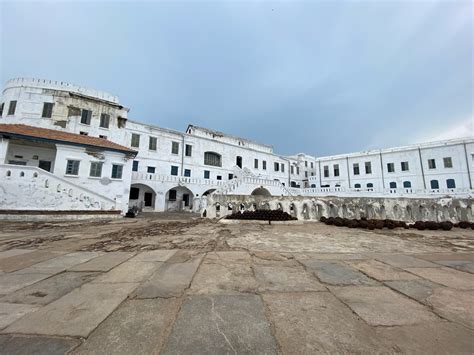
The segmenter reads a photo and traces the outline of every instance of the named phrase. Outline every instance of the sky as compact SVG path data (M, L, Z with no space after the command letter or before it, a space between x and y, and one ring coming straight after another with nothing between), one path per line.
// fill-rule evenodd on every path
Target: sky
M61 1L0 1L0 80L3 84L12 77L29 77L66 81L119 95L121 104L130 108L129 118L184 132L189 123L273 145L276 153L289 155L301 152L319 156L404 145L438 139L474 136L473 81L473 3L469 1L315 1Z

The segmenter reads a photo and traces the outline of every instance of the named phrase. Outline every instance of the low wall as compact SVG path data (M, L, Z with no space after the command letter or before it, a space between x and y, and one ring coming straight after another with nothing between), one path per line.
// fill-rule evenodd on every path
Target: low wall
M318 220L321 216L330 217L357 218L365 217L369 219L391 219L412 222L417 220L430 221L450 221L454 223L461 221L474 221L472 210L473 201L469 198L464 199L447 197L441 198L390 198L352 197L331 197L313 198L301 196L286 196L276 197L233 195L209 195L206 203L202 205L201 216L209 218L219 218L237 211L261 209L281 209L302 220Z

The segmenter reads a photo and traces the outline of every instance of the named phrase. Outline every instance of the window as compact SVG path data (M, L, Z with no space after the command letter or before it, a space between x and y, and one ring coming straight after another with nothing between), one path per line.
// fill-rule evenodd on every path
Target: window
M401 170L404 171L409 171L409 165L408 161L404 162L401 162Z
M205 152L204 155L204 163L205 165L216 166L221 167L222 166L221 157L222 156L217 153L213 152Z
M308 172L306 170L305 172L305 176L307 179L308 175Z
M81 135L88 136L88 132L82 131L80 131L79 134Z
M453 167L452 162L452 158L450 157L445 157L443 158L444 168L451 168Z
M277 172L279 171L279 164L280 163L276 162L274 164L274 171Z
M333 167L334 176L339 176L339 165L337 164L336 163Z
M52 117L53 103L44 103L43 105L42 118L50 118Z
M178 175L178 166L171 166L171 175L176 176Z
M365 162L365 173L367 174L371 174L372 172L371 166L371 162Z
M91 110L87 110L83 109L81 113L81 123L83 124L90 125L91 122L92 112Z
M172 145L172 154L179 154L179 142L174 142L173 140Z
M175 190L170 190L169 193L169 201L176 201L177 197L177 191Z
M361 188L361 184L358 183L354 185L354 189L355 188L358 189L356 188Z
M308 163L309 162L305 161L305 167L308 167Z
M132 133L131 138L131 145L132 147L136 147L138 148L140 144L140 135L135 133Z
M301 174L300 173L300 168L298 167L297 166L296 171L297 175Z
M216 177L217 180L222 180L222 176L218 175Z
M395 172L394 163L387 163L387 171L390 173Z
M431 180L430 183L431 189L439 189L439 184L438 180Z
M133 187L131 187L130 192L130 194L129 199L132 200L137 200L139 197L139 190L140 192L139 188Z
M254 168L257 169L258 169L258 164L259 166L258 162L258 159L254 159Z
M391 189L396 189L397 187L397 183L395 182L390 182L389 186L390 186Z
M147 173L152 174L154 174L156 169L155 167L149 166L147 168Z
M100 120L100 124L98 125L102 128L109 128L110 120L110 115L105 113L101 113Z
M16 100L14 101L10 101L9 105L8 114L9 115L14 115L16 110L17 101Z
M290 170L291 174L294 174L294 166L292 166L294 165L290 166Z
M356 175L360 175L359 165L358 163L354 163L353 166L353 174Z
M282 162L281 167L281 172L285 172L285 166Z
M314 167L314 165L312 161L310 164L311 169L315 168Z
M190 157L192 156L192 145L186 144L185 147L185 156Z
M0 106L0 118L3 114L4 106L4 104L3 102Z
M138 171L139 163L139 161L134 160L132 164L132 171L136 171L134 172Z
M324 173L324 177L326 178L329 177L329 166L324 166L323 169Z
M101 177L102 173L102 167L103 163L101 162L91 162L90 169L90 177Z
M210 179L210 171L206 170L204 170L204 179Z
M114 179L120 179L122 178L123 166L124 165L114 164L112 166L112 172L111 177Z
M157 138L155 137L151 137L150 135L149 140L149 150L156 151L157 149Z
M107 136L103 135L99 135L99 138L106 139L107 139Z
M265 170L267 169L266 161L264 159L262 162L262 169Z
M452 189L456 188L455 180L453 179L447 179L446 181L447 187L448 189Z
M78 175L80 161L76 160L67 160L66 171L66 175Z
M231 180L232 180L234 176L232 175L234 174L229 173L228 175L228 179Z
M403 187L406 188L411 188L411 182L409 181L404 181L403 183Z
M191 177L191 170L189 169L185 169L184 172L184 176L187 177Z
M369 189L373 188L373 183L368 183L367 182L366 187Z
M428 165L429 169L436 169L436 164L435 159L429 159L428 161Z

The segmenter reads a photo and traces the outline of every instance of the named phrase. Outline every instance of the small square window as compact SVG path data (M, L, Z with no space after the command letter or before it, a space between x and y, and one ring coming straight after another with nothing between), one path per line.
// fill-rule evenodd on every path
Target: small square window
M14 101L10 101L9 105L8 114L9 115L14 115L16 110L17 101L15 99Z
M105 113L102 113L100 117L100 122L99 126L102 128L109 128L110 120L110 115Z
M450 157L445 157L443 158L444 168L452 168L453 166L452 162L452 158Z
M232 180L234 177L234 175L230 173L229 175L228 173L228 180Z
M50 118L52 117L53 103L44 103L43 105L42 118Z
M222 180L222 176L218 175L216 177L217 180Z
M120 179L122 178L123 166L124 165L113 164L112 167L112 172L111 177L114 179Z
M187 177L191 177L191 170L189 169L185 169L184 172L184 176Z
M90 177L101 177L102 173L102 169L103 163L101 162L91 162L90 169Z
M171 175L176 176L178 175L178 166L171 166Z
M428 159L428 165L429 169L436 169L436 163L435 159Z
M89 110L83 109L81 113L81 123L86 125L90 125L91 122L92 112L93 111Z
M137 160L133 161L132 166L132 171L137 172L139 167L139 161L135 161Z
M156 173L155 172L155 169L157 168L149 166L147 168L147 173L152 174Z
M174 142L173 140L172 145L172 154L179 154L179 144L178 142Z
M387 163L387 171L390 173L395 172L394 163Z
M204 179L210 179L210 171L206 170L204 170Z
M192 145L186 144L185 149L185 156L190 157L192 156Z
M407 161L405 162L401 162L401 170L404 171L409 171L409 162Z
M140 145L140 135L135 133L132 133L131 138L131 146L134 147L138 148Z
M73 175L77 176L78 174L80 162L79 160L67 160L66 173L66 175Z
M149 140L149 150L156 151L157 149L157 138L155 137L151 137L150 135Z

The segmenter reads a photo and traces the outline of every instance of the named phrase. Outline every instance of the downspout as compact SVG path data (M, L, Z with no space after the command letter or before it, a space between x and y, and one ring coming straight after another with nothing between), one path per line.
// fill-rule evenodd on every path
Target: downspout
M423 185L425 190L426 190L426 184L424 171L422 159L421 154L421 148L418 148L419 157L420 161L421 169L423 181Z
M346 166L347 170L348 182L348 187L350 190L351 186L350 174L349 165L348 156L346 156Z
M384 169L382 155L382 151L380 151L379 154L380 158L381 170L382 183L383 189L385 189L384 176Z
M464 148L466 163L467 171L469 182L469 188L472 189L472 185L470 169L468 156L467 152L466 143L464 142L463 144Z

